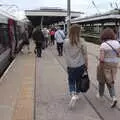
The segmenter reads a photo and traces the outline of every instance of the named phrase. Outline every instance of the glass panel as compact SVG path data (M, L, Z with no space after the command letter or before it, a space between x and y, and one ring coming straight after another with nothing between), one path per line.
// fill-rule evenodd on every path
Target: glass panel
M9 42L8 31L7 25L4 25L0 24L0 54L4 52L9 46Z

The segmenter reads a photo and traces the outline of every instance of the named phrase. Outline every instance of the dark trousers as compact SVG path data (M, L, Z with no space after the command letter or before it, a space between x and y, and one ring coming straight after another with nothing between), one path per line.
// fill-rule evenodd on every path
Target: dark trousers
M51 45L54 45L54 40L55 42L54 36L55 35L51 35Z
M45 37L45 48L49 47L48 46L48 37Z
M57 43L57 45L58 55L61 56L63 55L63 43Z
M37 57L41 57L42 51L42 44L38 44L40 45L36 45L36 51Z

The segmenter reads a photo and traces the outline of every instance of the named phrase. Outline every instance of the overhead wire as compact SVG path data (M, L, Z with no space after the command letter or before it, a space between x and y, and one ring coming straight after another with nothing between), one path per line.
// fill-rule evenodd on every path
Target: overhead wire
M85 11L86 14L92 6L91 5L91 0L89 0L88 3L88 5L85 9L86 13Z

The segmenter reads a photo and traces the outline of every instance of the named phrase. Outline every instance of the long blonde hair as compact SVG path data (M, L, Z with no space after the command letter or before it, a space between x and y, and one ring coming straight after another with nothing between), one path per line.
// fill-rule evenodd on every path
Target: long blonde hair
M79 40L80 42L80 32L81 28L80 30L80 25L76 24L74 24L70 27L69 31L69 35L70 43L72 46L76 45L77 47Z

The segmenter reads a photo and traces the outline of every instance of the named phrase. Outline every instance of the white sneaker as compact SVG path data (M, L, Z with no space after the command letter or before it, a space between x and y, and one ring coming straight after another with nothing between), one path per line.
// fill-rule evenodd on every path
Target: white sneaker
M115 107L117 103L117 98L114 96L112 99L111 108Z
M77 101L78 100L80 99L79 95L75 95Z
M75 105L77 98L75 94L74 97L73 95L69 104L69 108L72 109Z
M96 95L96 98L100 100L101 101L103 101L104 100L102 95L101 97L98 92Z

